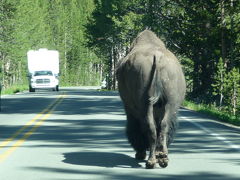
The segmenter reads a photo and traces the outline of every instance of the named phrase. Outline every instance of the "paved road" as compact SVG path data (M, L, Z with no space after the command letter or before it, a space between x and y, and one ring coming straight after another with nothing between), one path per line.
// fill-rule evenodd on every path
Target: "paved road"
M3 97L3 110L0 114L0 180L61 180L100 179L109 180L113 179L146 180L164 179L171 180L240 180L240 129L223 125L192 111L181 109L179 115L180 127L175 140L170 149L170 163L168 167L164 169L158 167L152 170L148 170L144 168L145 162L135 160L133 151L126 140L124 132L125 120L124 111L120 100L116 92L98 92L95 88L63 88L60 92L39 91L32 93L27 92L15 95Z

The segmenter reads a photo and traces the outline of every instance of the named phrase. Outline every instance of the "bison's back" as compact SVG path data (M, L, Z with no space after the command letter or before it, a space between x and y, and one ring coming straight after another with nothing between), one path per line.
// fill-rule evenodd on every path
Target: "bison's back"
M181 67L177 59L171 52L166 49L161 48L152 46L147 46L143 47L138 47L132 50L130 54L123 59L120 65L117 70L117 76L119 88L119 92L125 106L132 111L135 116L141 116L142 109L144 109L144 106L149 99L157 99L161 100L170 101L178 106L181 102L184 97L185 87L185 82ZM151 70L152 72L154 57L156 61L156 71L153 77L151 77ZM152 83L149 88L149 82ZM151 78L154 78L152 82L151 82Z
M138 48L138 49L131 53L124 59L123 60L120 66L118 67L117 72L117 76L120 95L124 103L124 105L131 109L131 110L135 112L134 114L137 115L141 116L141 109L143 109L144 103L146 100L146 95L149 84L153 62L154 52L150 50L145 50L141 48Z

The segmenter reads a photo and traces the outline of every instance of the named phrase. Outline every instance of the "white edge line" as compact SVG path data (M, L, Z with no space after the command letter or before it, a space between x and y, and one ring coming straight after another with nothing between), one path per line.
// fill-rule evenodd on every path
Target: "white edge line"
M187 117L180 116L180 120L181 119L185 120L193 124L199 128L206 132L212 136L213 136L219 140L222 141L228 145L232 148L235 149L240 152L240 146L234 144L230 141L220 135L216 133L213 133L205 127L196 122L194 122L186 118Z

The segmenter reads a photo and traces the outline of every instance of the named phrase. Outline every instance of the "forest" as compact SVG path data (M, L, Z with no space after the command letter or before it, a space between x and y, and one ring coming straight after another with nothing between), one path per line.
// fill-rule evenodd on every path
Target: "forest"
M5 89L14 85L27 84L27 62L26 55L28 50L42 48L55 49L60 52L60 58L61 86L98 85L106 78L108 89L117 89L117 83L115 77L115 70L118 60L126 55L132 41L138 33L145 29L151 29L161 38L169 49L176 54L183 67L187 83L187 99L199 104L201 103L216 107L220 111L230 114L239 121L240 112L240 0L234 0L127 0L14 0L0 0L0 80Z

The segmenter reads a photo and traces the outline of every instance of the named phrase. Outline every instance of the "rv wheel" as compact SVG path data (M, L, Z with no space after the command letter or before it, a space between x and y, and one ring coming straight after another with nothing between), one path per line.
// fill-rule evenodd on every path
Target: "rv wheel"
M35 88L32 88L30 85L29 87L29 92L35 92Z

